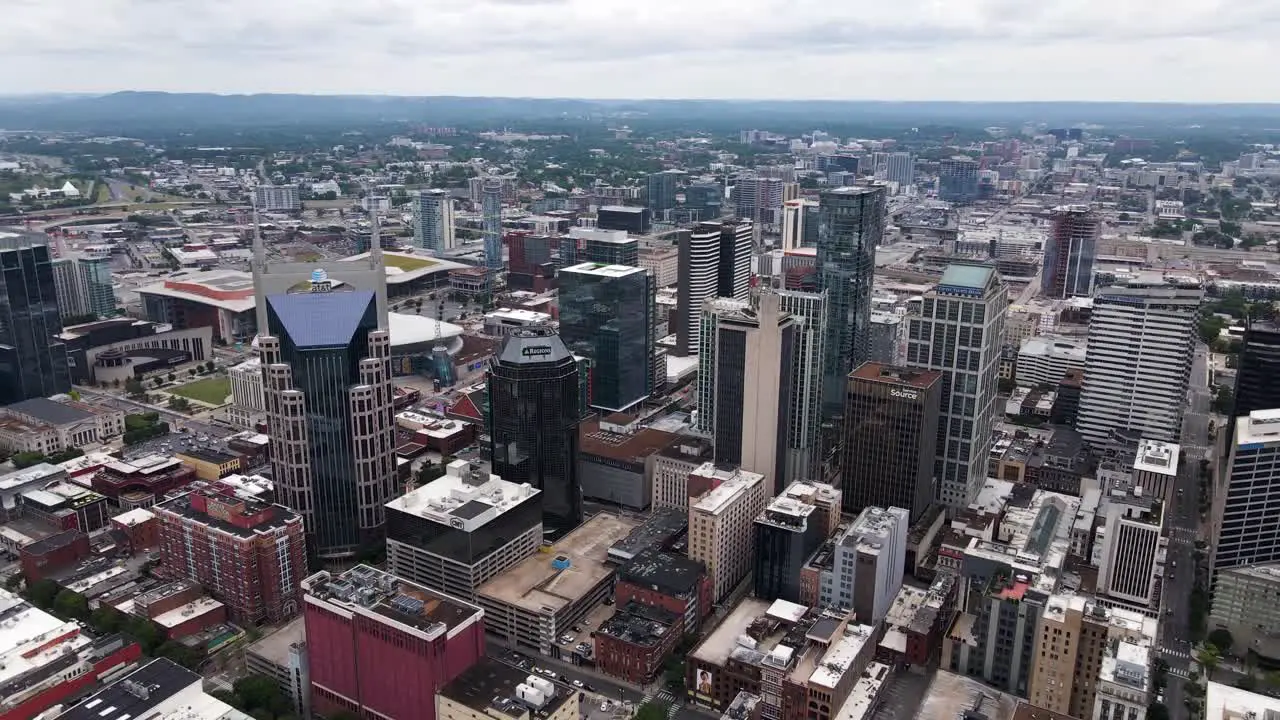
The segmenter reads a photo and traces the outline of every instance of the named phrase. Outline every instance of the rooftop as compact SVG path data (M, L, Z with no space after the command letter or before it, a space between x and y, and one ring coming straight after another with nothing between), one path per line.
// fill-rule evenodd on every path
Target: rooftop
M810 684L823 688L835 689L842 678L852 668L854 660L858 657L866 643L874 637L872 627L864 625L847 626L844 636L831 646L818 665L809 679Z
M644 463L645 458L671 445L678 438L675 434L648 427L640 428L634 432L624 434L601 429L601 419L597 416L582 421L579 426L579 446L581 454L595 456L623 462Z
M387 503L386 507L467 532L473 532L529 499L539 495L541 491L526 484L516 484L486 472L466 460L453 460L446 469L446 474Z
M947 266L938 284L938 291L945 293L955 290L984 291L997 275L994 267L984 265L952 264Z
M558 334L548 328L542 327L525 327L513 330L504 339L496 355L496 361L504 365L556 364L572 358Z
M32 483L46 482L49 478L60 475L64 472L61 467L42 462L35 465L0 476L0 491L18 489Z
M921 389L926 389L940 382L942 376L940 372L870 362L861 365L852 372L849 377L864 380L868 380Z
M69 648L79 649L90 644L89 638L79 635L79 627L73 622L65 622L33 606L20 597L8 591L0 590L0 685L57 660ZM54 642L70 632L73 637Z
M751 597L747 597L735 606L721 623L712 630L690 655L695 659L716 666L723 666L732 651L737 647L739 638L745 636L748 629L757 619L766 615L772 601Z
M721 481L719 485L701 496L691 507L694 511L713 515L718 514L728 507L730 502L752 487L764 481L763 475L736 468L721 468L709 462L701 466L692 473L703 477L711 477Z
M608 553L610 559L620 563L630 561L643 551L650 549L666 549L679 537L686 532L688 525L688 517L686 511L672 507L661 507L653 509L643 522L629 533L626 537L611 546Z
M706 574L703 564L684 555L666 552L650 546L640 551L633 559L618 570L618 580L654 588L666 594L681 597L688 597L696 595L699 583Z
M757 525L766 525L781 529L798 532L803 531L806 526L808 519L816 510L815 506L784 495L781 495L772 499L762 512L754 521Z
M249 717L210 695L203 693L201 676L165 658L154 659L59 715L57 720L127 720L141 718L153 720L249 720Z
M253 311L255 304L252 274L234 270L217 270L209 272L190 271L173 274L161 282L138 288L137 293L168 297L213 306L235 313Z
M528 713L528 706L517 699L517 686L524 684L529 676L526 672L491 658L483 658L439 690L439 695L474 711L477 717L488 717L519 719ZM540 710L546 714L552 714L566 703L578 696L575 692L559 692Z
M615 638L630 644L647 647L658 645L671 631L679 632L682 627L682 617L662 608L645 605L633 601L617 611L598 628L597 633Z
M289 655L291 647L305 642L305 619L303 615L299 615L278 630L249 645L247 649L249 653L265 659L274 665L287 667L289 662Z
M156 505L156 512L160 514L171 513L186 522L203 525L207 528L243 538L250 538L282 528L291 523L301 522L301 515L282 505L268 503L252 498L239 497L232 493L224 493L215 488L201 488Z
M45 398L33 398L5 406L6 410L30 416L40 421L53 426L67 425L93 418L93 413L66 403L61 403Z
M1180 457L1180 445L1148 439L1142 439L1139 443L1137 456L1134 462L1134 470L1155 473L1172 477L1177 475L1178 466Z
M384 250L382 254L384 265L387 271L387 285L396 285L417 280L427 275L465 268L470 266L440 258L430 258L418 255ZM342 262L368 261L370 253L366 252L342 259Z
M558 541L549 552L536 553L488 581L477 589L477 595L522 608L534 613L555 613L574 602L608 579L614 570L607 564L609 547L627 536L638 524L635 520L607 513L598 513Z
M1280 712L1280 699L1257 693L1221 683L1210 681L1207 685L1204 720L1263 720L1273 713Z
M308 602L319 602L340 607L382 622L390 621L415 628L431 639L456 628L480 621L484 611L475 605L447 596L366 565L359 565L336 576L327 571L319 572L305 579L302 584Z
M979 680L962 676L945 670L940 670L935 673L913 720L955 720L967 711L979 712L987 720L1011 720L1019 701L1016 697L987 686Z
M375 294L371 291L355 290L348 292L320 293L289 293L267 297L267 304L294 344L306 348L345 346L349 344L363 325L370 330L376 328Z
M646 272L643 268L624 265L610 265L602 263L586 262L559 270L561 274L565 273L589 275L612 278L628 276Z

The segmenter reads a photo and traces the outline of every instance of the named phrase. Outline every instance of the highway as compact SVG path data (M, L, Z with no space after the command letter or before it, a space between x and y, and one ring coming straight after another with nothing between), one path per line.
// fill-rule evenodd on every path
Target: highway
M1200 468L1202 460L1209 460L1210 473L1213 469L1213 452L1208 435L1211 395L1209 389L1208 347L1197 341L1190 376L1181 439L1183 453L1173 496L1166 510L1167 546L1165 572L1161 594L1166 614L1160 617L1160 654L1170 668L1163 700L1173 719L1188 717L1188 711L1184 704L1183 683L1193 667L1189 600L1196 580L1195 544L1200 528L1199 502Z

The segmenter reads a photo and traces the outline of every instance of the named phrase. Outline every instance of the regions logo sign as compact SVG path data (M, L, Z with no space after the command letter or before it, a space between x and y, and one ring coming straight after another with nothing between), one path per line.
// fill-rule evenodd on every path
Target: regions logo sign
M548 356L552 354L552 348L549 346L531 346L529 347L522 348L521 354L525 357L537 357Z

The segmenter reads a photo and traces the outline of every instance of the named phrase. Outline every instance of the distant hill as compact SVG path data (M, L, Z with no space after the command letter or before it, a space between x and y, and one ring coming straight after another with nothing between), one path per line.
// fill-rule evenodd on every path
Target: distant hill
M944 123L971 126L992 123L1010 124L1032 121L1064 126L1082 123L1173 126L1203 124L1280 128L1280 104L1217 104L1213 105L1121 103L796 101L663 100L601 100L464 97L345 96L288 94L229 95L129 91L97 96L0 96L0 128L124 132L131 128L170 129L225 127L341 126L382 122L422 122L432 124L476 123L631 114L656 120L710 121L769 129L769 122L810 122L814 128L831 123Z

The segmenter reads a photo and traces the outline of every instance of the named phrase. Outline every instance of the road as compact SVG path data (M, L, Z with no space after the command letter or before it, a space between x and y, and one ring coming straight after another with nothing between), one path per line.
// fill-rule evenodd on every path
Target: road
M1192 649L1189 599L1196 581L1195 543L1200 529L1199 496L1201 460L1210 460L1210 472L1213 466L1208 429L1210 410L1208 347L1197 342L1191 370L1181 437L1183 454L1173 496L1166 513L1167 546L1165 572L1160 592L1167 612L1160 617L1160 654L1170 667L1164 702L1174 720L1188 716L1183 702L1183 684L1192 668Z
M134 400L130 398L82 386L76 386L75 390L80 393L82 399L93 404L103 405L132 413L145 412L157 412L161 418L170 423L171 429L176 431L179 427L187 427L191 433L204 434L217 438L223 438L235 433L235 429L224 425Z

